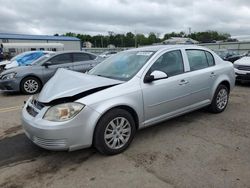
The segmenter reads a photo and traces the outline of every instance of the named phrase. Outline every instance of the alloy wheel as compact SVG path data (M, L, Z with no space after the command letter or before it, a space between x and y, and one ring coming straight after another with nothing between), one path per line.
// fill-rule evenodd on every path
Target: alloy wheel
M109 123L105 130L104 135L104 139L107 146L112 149L118 149L123 147L128 141L131 135L131 125L127 119L123 117L117 117L109 122Z
M227 90L223 88L224 89L221 89L218 93L217 97L216 98L216 105L218 109L222 110L226 107L228 100L228 94Z
M24 90L28 93L33 93L37 92L37 91L39 87L39 85L37 81L32 79L28 79L30 80L26 80L24 83Z

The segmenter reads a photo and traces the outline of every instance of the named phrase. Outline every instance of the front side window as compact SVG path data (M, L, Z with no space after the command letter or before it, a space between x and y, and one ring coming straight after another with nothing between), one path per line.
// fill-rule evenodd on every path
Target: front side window
M178 50L174 51L168 52L159 57L156 61L152 66L150 69L150 72L152 72L156 70L165 72L168 76L168 77L173 76L180 74L184 72L184 67L182 55L180 50Z
M71 54L67 53L69 54L60 54L56 56L51 59L50 60L50 61L53 65L60 64L68 63L72 62Z
M190 71L193 71L203 69L214 65L214 60L212 55L208 52L201 50L186 50L189 62L190 67Z

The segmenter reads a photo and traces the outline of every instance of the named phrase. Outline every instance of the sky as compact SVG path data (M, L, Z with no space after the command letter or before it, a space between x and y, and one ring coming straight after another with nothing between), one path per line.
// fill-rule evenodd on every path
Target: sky
M92 35L101 34L107 35L109 30L118 33L134 32L147 34L150 32L155 32L161 36L166 33L183 31L188 33L190 27L192 32L212 30L229 33L233 36L250 35L250 1L248 0L153 0L38 0L0 0L0 33L40 34L52 35L56 33L61 34L69 32L88 34Z

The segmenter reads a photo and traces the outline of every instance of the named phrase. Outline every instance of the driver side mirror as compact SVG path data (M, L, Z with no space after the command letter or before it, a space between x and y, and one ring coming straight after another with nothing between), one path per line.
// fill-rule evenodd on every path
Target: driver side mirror
M47 67L53 64L49 61L47 62L46 62L42 65L45 66L47 68L49 68Z
M158 71L157 70L153 71L150 75L146 75L144 79L144 83L149 83L154 81L157 80L168 78L167 74L165 72L161 71Z

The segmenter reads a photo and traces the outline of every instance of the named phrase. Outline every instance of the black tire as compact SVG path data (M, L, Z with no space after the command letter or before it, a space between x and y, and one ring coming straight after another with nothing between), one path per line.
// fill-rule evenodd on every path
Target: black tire
M136 131L135 122L132 116L128 111L121 109L114 109L109 111L101 117L97 124L94 135L94 145L97 150L101 153L107 155L112 155L117 154L122 152L129 146L133 139ZM118 118L125 118L129 123L131 128L130 134L131 135L127 137L127 140L123 146L119 148L115 148L115 149L108 146L107 142L109 141L105 140L104 136L107 130L110 130L106 128L111 125L110 122ZM113 135L116 133L112 132L112 136Z
M27 77L23 79L20 84L20 89L22 93L32 95L30 94L34 94L40 92L41 88L42 90L42 85L39 79L38 79L34 77ZM27 89L25 85L28 83L26 82L33 82L35 84L35 88L34 90L30 89Z
M228 103L229 95L229 91L228 87L225 87L227 86L221 84L221 85L218 86L215 92L212 102L208 108L209 111L213 113L219 113L223 112L226 108ZM219 104L217 99L218 99L220 92L223 92L221 91L226 91L227 96L225 97L226 99L226 103L222 106Z

